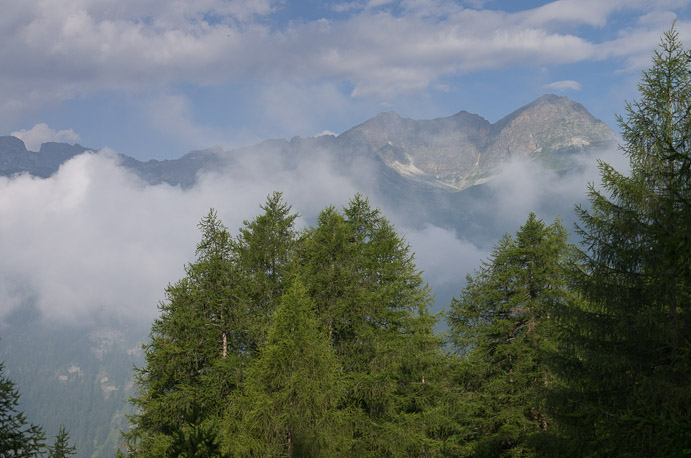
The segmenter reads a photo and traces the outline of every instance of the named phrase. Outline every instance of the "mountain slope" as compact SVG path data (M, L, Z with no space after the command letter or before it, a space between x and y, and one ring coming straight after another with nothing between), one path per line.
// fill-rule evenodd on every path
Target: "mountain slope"
M340 135L352 143L359 139L372 152L382 159L384 163L404 177L455 190L461 190L483 182L493 175L495 168L502 163L515 158L537 159L558 170L566 169L574 164L569 155L595 148L602 148L617 141L616 135L607 125L593 117L583 106L564 97L546 95L519 109L493 124L479 116L462 111L451 117L425 121L418 121L402 118L394 113L384 113Z

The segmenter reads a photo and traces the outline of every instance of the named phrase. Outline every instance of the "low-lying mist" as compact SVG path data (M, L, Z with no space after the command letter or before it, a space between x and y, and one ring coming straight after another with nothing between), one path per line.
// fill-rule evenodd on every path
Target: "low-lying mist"
M365 163L360 170L339 170L326 154L308 156L287 167L254 154L233 162L232 168L198 176L196 185L187 189L166 184L149 185L120 165L116 154L104 151L79 155L62 165L56 174L46 180L23 174L0 180L0 321L19 307L34 307L44 320L68 324L86 324L109 318L150 322L155 316L166 285L184 276L184 265L192 260L200 235L196 224L213 207L233 235L245 220L250 220L261 212L259 207L271 192L280 190L295 212L300 212L299 229L314 223L320 210L329 205L344 206L355 193L363 191L363 179L372 181ZM515 232L532 210L549 223L560 213L571 230L574 203L585 200L586 182L599 182L595 158L600 157L622 171L626 164L620 151L612 150L582 157L581 166L569 173L551 172L535 162L517 161L503 165L488 185L490 200L473 202L474 208L458 208L451 211L496 213L494 220L499 227L487 228L487 233ZM467 273L471 273L490 252L495 238L467 238L462 228L420 223L383 206L382 210L414 250L416 263L437 296L436 311L447 305L452 295L459 293ZM369 193L373 205L380 206L387 200Z

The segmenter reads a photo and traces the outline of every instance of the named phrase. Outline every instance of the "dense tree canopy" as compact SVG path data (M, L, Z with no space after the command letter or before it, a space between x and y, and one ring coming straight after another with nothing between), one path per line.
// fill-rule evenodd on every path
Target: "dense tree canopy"
M428 311L432 298L414 265L408 247L378 210L372 209L366 199L357 195L342 212L328 207L319 217L318 224L298 237L292 226L296 217L275 193L262 208L265 212L253 221L246 223L234 240L212 211L200 224L202 239L197 250L197 260L187 267L187 276L169 288L146 349L146 366L138 371L140 395L132 400L139 410L133 418L133 429L125 435L131 456L245 456L268 455L323 456L329 449L341 456L417 456L441 451L445 447L436 426L447 422L439 407L438 395L446 379L440 338L433 333L436 318Z
M231 456L337 456L339 434L336 408L342 394L340 368L326 335L319 325L313 305L300 280L296 278L284 295L272 321L266 345L262 347L257 361L248 369L247 380L243 391L232 400L227 416L227 447Z
M441 340L434 334L435 318L429 311L432 297L415 266L409 248L380 211L371 208L367 200L357 194L341 214L331 207L321 213L317 225L305 234L300 262L304 280L313 298L321 321L328 334L344 374L345 396L342 402L342 412L346 419L351 442L348 456L419 456L443 448L443 442L429 426L439 420L436 403L439 399L436 395L444 381L443 356L440 350Z

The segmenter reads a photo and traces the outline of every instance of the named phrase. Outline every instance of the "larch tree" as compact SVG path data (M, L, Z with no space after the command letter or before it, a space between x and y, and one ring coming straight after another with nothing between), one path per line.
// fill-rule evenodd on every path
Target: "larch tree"
M6 457L29 458L41 456L45 446L45 434L42 427L29 422L24 413L18 410L20 395L13 382L3 374L4 364L0 363L0 456Z
M445 422L436 408L437 395L443 383L441 343L433 331L437 319L429 311L432 297L415 266L408 246L378 210L372 209L367 199L357 194L341 214L330 206L319 215L318 224L305 234L300 256L300 272L343 371L347 394L341 402L340 410L347 419L341 434L350 438L350 448L342 456L433 456L443 450L443 440L439 439L437 427Z
M233 340L228 335L239 327L233 321L237 312L233 304L235 275L230 234L212 210L199 224L203 238L197 246L197 260L186 267L187 276L166 289L166 300L159 305L161 315L153 323L149 343L145 345L146 365L136 372L139 394L131 399L138 412L131 418L132 428L125 436L130 456L214 456L219 449L218 432L218 419L223 410L218 406L237 382L237 377L224 359L238 360L233 347ZM217 369L220 364L226 372L219 377Z
M247 366L258 356L258 350L266 340L270 317L280 301L296 238L293 226L296 215L290 215L290 207L284 204L280 193L274 193L261 208L265 211L252 221L245 221L239 235L234 239L212 210L199 224L203 240L197 245L196 260L186 267L186 276L166 289L166 300L159 305L161 316L153 322L149 343L145 345L146 365L135 373L140 393L130 400L138 412L131 417L132 429L124 434L130 456L180 456L189 457L220 456L222 419L230 398L241 390Z
M574 282L583 300L574 303L566 317L567 337L560 368L567 389L556 394L554 407L562 422L571 428L572 446L580 455L657 456L681 456L691 449L691 282L691 56L680 40L674 27L663 35L659 49L654 52L651 69L645 70L638 86L641 99L626 106L626 118L619 118L624 143L621 148L630 161L630 173L620 173L605 163L600 163L602 188L589 187L590 208L578 208L582 241L581 266L574 273Z
M247 351L256 353L259 347L265 343L270 318L280 302L287 279L291 274L294 255L297 245L297 233L294 226L299 215L291 212L291 206L284 202L282 193L275 192L267 197L266 203L260 206L264 212L251 221L245 221L234 242L234 248L240 280L238 291L240 306L249 318L246 324L246 341Z
M462 454L470 456L525 456L544 446L546 436L554 431L554 426L545 411L542 395L544 388L554 381L546 361L556 339L555 316L563 307L567 296L565 274L571 248L567 241L567 233L559 220L548 226L533 213L513 237L507 234L500 239L490 257L473 276L469 276L459 299L453 298L448 314L449 338L460 359L459 376L462 403L457 416L462 429L457 439L462 443Z
M248 370L246 383L243 392L230 407L227 416L226 425L227 451L232 456L270 456L305 457L338 456L340 431L338 427L336 407L342 395L341 372L327 336L318 320L312 303L304 288L300 279L296 278L281 299L281 303L272 316L266 344L261 347L259 357Z

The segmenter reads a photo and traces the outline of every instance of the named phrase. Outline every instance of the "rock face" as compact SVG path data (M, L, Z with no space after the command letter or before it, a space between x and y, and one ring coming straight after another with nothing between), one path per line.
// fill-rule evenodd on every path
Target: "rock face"
M341 135L356 143L363 143L389 167L407 178L457 190L461 190L488 180L498 165L514 158L528 158L542 161L556 170L562 170L572 165L572 154L594 148L602 148L618 140L616 135L607 125L593 117L583 106L564 97L546 95L505 117L493 125L478 115L462 111L450 117L421 121L402 118L394 113L383 113Z

